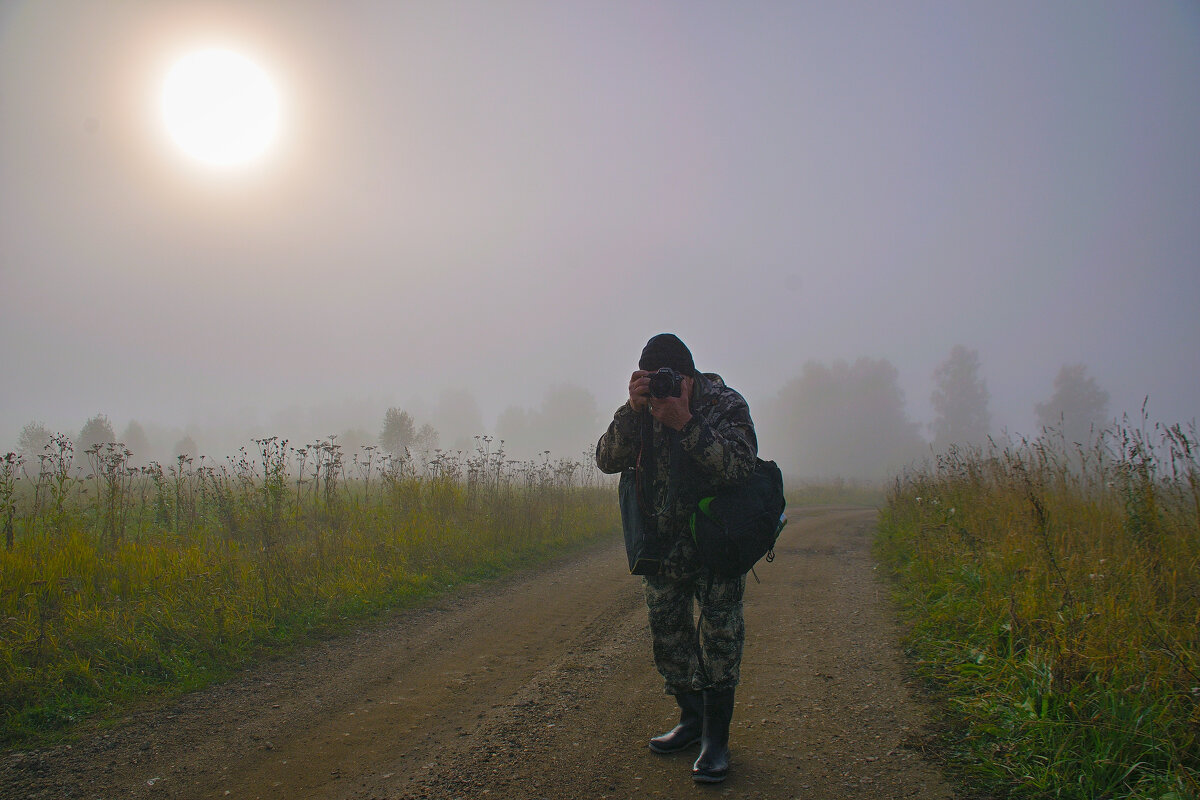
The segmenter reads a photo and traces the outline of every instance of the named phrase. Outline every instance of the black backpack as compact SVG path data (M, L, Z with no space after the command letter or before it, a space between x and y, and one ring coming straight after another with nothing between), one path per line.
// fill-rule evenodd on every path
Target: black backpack
M691 533L703 562L719 577L736 578L750 571L757 562L765 556L768 562L774 559L773 548L786 522L782 473L775 462L757 459L756 470L745 483L719 490L715 495L701 499L690 521Z

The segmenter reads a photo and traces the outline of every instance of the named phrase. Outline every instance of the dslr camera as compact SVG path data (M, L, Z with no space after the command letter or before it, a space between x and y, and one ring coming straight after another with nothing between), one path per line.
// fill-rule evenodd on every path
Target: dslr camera
M680 397L681 393L683 376L675 370L669 367L662 367L652 374L649 379L649 393L654 398L661 399L669 397Z

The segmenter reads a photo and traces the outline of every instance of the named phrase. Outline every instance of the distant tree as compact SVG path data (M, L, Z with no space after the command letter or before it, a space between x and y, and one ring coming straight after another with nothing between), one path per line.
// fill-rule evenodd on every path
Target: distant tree
M427 456L440 447L440 435L437 429L428 423L424 423L420 428L414 438L413 445L415 450Z
M948 356L934 371L935 388L930 399L936 415L932 424L933 444L936 450L943 451L953 444L961 445L982 444L990 433L989 394L986 383L980 376L978 352L956 344Z
M52 433L42 422L33 421L26 424L22 429L18 437L17 446L18 453L26 457L27 461L36 463L36 459L43 454L45 446L49 443Z
M1099 387L1094 378L1090 376L1084 364L1063 365L1054 381L1054 392L1048 402L1036 404L1037 422L1042 429L1053 428L1060 430L1067 442L1086 443L1093 441L1097 432L1107 424L1109 393Z
M150 446L148 438L142 426L135 420L131 420L124 429L119 439L132 454L130 461L137 464L144 464L150 462Z
M485 433L480 408L472 393L465 389L449 389L440 394L434 413L433 423L449 448L467 451L473 450L473 437Z
M871 480L882 480L921 455L925 447L918 425L908 418L896 368L888 361L862 358L851 364L840 360L828 366L814 361L805 364L799 377L784 385L773 403L768 403L756 427L764 457L779 460L790 473L807 478L838 477Z
M511 405L503 411L497 419L495 430L497 438L503 440L505 452L519 459L524 459L532 457L534 450L531 441L531 415L528 409Z
M108 418L103 414L98 414L86 421L76 442L76 453L82 453L97 445L118 441Z
M413 445L416 436L414 420L408 412L393 407L386 410L382 429L378 439L380 446L386 451L395 455L402 455L405 448Z
M546 450L560 457L576 458L585 449L590 449L602 430L598 407L594 397L588 390L573 384L558 384L548 387L538 410L533 410L512 406L503 411L496 422L496 436L504 441L506 453L520 459L535 458Z
M185 435L176 442L173 448L173 457L178 458L181 456L187 456L193 458L199 457L198 446L194 439L189 435Z
M593 443L599 437L600 427L598 406L592 394L583 388L568 383L549 387L544 397L539 413L532 422L531 436L535 447L539 450L548 450L559 456L575 458L588 443Z
M362 428L350 428L339 434L336 440L342 447L342 452L347 463L351 463L356 454L362 455L362 447L375 444L375 440L369 432Z

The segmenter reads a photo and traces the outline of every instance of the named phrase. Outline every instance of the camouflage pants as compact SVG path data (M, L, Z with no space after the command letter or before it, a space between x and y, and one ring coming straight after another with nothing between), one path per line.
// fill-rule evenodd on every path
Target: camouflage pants
M744 636L743 599L747 577L728 580L714 577L700 565L690 542L682 542L664 566L663 574L645 577L644 584L656 666L665 681L665 691L670 694L709 689L721 690L732 688L739 682ZM698 643L694 607L699 604L699 639Z

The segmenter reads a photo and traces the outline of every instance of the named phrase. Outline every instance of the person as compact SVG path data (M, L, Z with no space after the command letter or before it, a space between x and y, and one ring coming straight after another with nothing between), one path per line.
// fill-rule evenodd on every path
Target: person
M697 501L720 487L744 482L755 470L758 443L746 400L714 373L697 373L690 350L676 335L664 332L649 339L628 384L628 401L619 408L596 446L596 463L601 471L611 474L637 467L646 476L645 505L664 549L657 574L643 576L656 667L681 710L679 725L648 742L655 753L674 753L701 742L700 754L692 766L695 781L713 783L725 780L730 764L729 733L744 641L743 597L747 578L721 579L703 566L689 531L689 519ZM681 376L679 397L651 397L650 376L665 366ZM693 613L699 605L698 629Z

